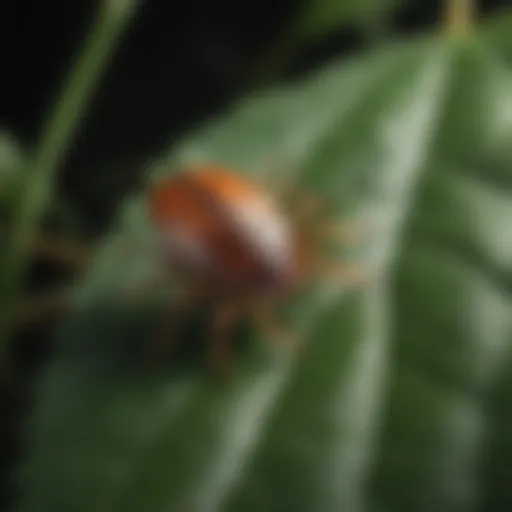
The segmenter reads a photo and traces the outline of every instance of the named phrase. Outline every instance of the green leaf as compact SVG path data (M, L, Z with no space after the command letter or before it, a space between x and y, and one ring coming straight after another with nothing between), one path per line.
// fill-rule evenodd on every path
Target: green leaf
M6 130L0 130L0 209L10 210L19 198L21 186L24 180L23 163L25 159L22 149L13 135Z
M377 20L382 20L392 11L402 4L404 0L315 0L313 1L305 2L298 16L296 30L305 38L323 36L345 25L374 25Z
M282 32L262 53L255 62L246 79L246 86L248 90L256 90L273 82L307 45L316 43L323 38L330 36L335 31L351 26L359 30L368 43L382 43L388 38L389 16L393 10L402 4L404 0L315 0L300 3L296 12L289 23Z
M487 37L489 41L496 45L496 49L511 47L512 43L512 38L510 34L510 27L512 23L512 9L508 7L492 13L485 21L482 25L483 31L483 35Z
M234 379L226 386L215 386L206 373L200 333L193 328L183 341L199 347L158 371L146 369L143 356L162 311L158 300L127 306L119 300L119 290L153 265L137 253L128 258L120 250L126 240L145 236L148 229L143 197L132 197L77 295L75 311L60 330L54 359L43 375L33 416L29 422L26 455L21 470L21 512L194 511L447 511L510 511L512 470L510 361L511 321L512 121L502 106L512 103L512 77L476 46L443 41L396 46L359 61L336 63L301 84L242 101L223 117L186 140L156 162L150 176L165 172L177 162L208 159L233 165L255 174L270 161L282 162L302 185L320 190L341 203L351 202L376 219L376 229L364 256L381 277L360 292L348 294L336 285L318 286L297 299L290 311L290 325L305 338L302 350L295 354L275 349L252 330L240 335Z
M483 34L482 34L486 41L490 45L505 58L508 63L512 65L512 11L510 7L500 11L492 16L485 24Z

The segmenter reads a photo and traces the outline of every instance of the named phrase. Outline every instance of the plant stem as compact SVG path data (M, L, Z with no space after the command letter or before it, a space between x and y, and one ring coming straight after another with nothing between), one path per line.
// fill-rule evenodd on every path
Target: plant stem
M9 367L8 358L8 339L10 338L15 307L19 297L24 273L29 260L29 250L37 224L50 202L57 170L64 158L80 121L115 48L134 13L139 0L102 0L95 24L91 28L83 49L62 90L42 130L42 134L34 155L29 164L28 180L17 209L12 227L11 236L0 273L0 362L6 371Z
M445 30L449 35L457 37L462 37L468 34L473 22L475 7L475 0L446 0L445 7Z

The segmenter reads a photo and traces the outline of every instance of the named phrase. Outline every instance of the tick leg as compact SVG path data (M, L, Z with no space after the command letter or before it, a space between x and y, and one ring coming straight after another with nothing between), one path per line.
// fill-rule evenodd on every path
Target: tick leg
M298 343L298 339L294 334L283 327L275 318L275 317L268 308L262 307L255 307L252 312L253 319L256 325L261 332L275 343L281 346L292 348L296 347Z
M226 376L229 370L230 356L230 335L236 322L239 313L239 309L236 305L229 303L223 303L215 310L211 332L211 338L209 342L210 367L215 377L222 378Z
M319 265L318 271L319 277L323 280L333 281L352 288L357 288L362 287L370 282L371 278L371 274L368 267L355 263L338 262L332 263L328 262L324 262Z
M344 244L352 244L360 242L369 236L371 229L367 221L360 220L342 221L335 221L327 222L321 229L322 233L325 238L338 241Z
M149 360L150 364L155 365L159 363L175 348L178 341L179 330L186 315L201 298L204 291L201 287L189 292L179 301L172 304L162 322L150 347L149 354Z
M259 183L264 187L273 190L274 193L280 197L289 193L290 189L292 189L294 180L290 168L285 163L277 159L273 159L265 162L259 166L259 171L257 174Z
M168 277L155 273L144 277L125 287L121 288L119 292L120 298L123 302L130 302L142 298L152 292L162 287L162 280Z
M36 255L44 259L58 263L64 266L79 268L86 268L92 260L93 254L91 248L84 245L61 238L55 235L47 234L40 234L33 238L31 248Z
M311 218L315 216L323 210L326 206L326 200L319 193L309 192L302 191L300 195L297 199L296 210L298 214L307 218Z
M73 304L73 289L67 287L60 289L53 289L48 292L30 296L21 303L16 309L14 316L14 322L18 327L57 318L61 314L71 308Z

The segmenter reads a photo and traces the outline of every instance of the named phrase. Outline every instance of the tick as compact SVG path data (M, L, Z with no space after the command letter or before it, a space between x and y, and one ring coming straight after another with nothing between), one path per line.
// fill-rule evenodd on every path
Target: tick
M178 329L185 313L204 299L210 299L213 306L207 345L211 370L218 375L224 375L229 368L230 354L230 333L240 319L247 318L268 337L278 343L294 344L295 337L280 325L274 315L278 305L296 293L302 285L318 278L334 279L350 284L360 283L364 275L359 265L329 260L325 255L325 243L332 238L347 242L355 232L353 224L333 223L325 218L324 204L318 197L269 186L221 165L195 164L168 175L152 186L148 195L148 208L165 264L181 282L185 291L178 303L174 303L151 347L150 356L155 363L165 357L177 337Z

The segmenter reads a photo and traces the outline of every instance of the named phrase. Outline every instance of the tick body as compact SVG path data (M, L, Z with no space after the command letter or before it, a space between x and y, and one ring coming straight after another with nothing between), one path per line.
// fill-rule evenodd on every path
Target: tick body
M195 277L207 280L220 291L245 295L279 293L289 289L298 277L298 264L295 251L293 228L281 206L264 188L225 169L209 166L205 166L171 176L158 184L151 193L150 206L153 220L158 228L163 248L174 263Z
M361 274L357 266L325 262L323 256L323 240L330 236L327 224L318 218L318 208L313 208L305 196L288 197L224 167L209 164L190 166L163 179L150 190L148 203L151 217L156 228L165 259L174 273L186 280L188 292L181 306L188 309L202 296L212 298L214 308L209 343L212 368L215 373L225 374L229 358L229 333L239 317L248 316L270 337L279 342L294 340L272 317L278 303L293 293L302 283L322 274L346 281L360 280ZM151 356L155 362L161 360L176 338L178 322L184 315L175 313L181 304L174 304L152 349ZM344 236L345 230L334 230L337 236Z

